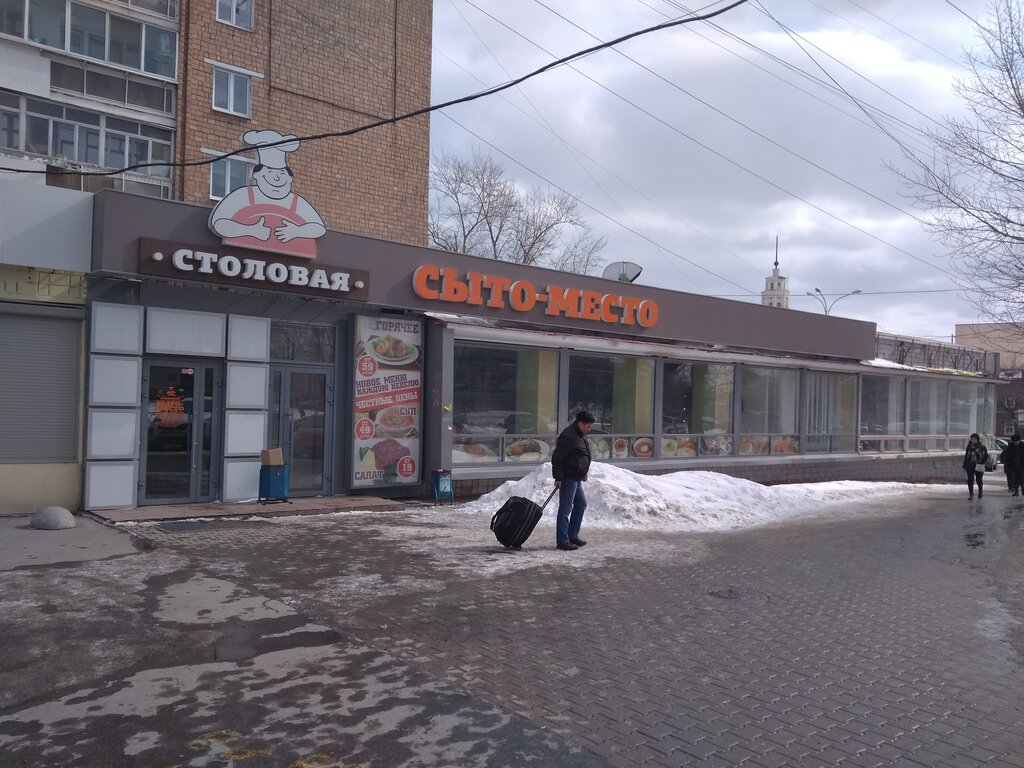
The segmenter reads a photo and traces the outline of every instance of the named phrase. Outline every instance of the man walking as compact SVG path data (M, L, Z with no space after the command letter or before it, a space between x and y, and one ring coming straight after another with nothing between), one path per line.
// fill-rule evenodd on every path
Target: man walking
M558 437L555 449L551 456L552 472L556 487L559 491L559 504L556 523L556 545L559 550L571 551L587 544L579 535L587 503L582 484L586 481L591 462L591 456L587 436L591 432L595 419L588 411L581 411L576 414L573 424L569 425Z
M1004 470L1007 474L1008 484L1013 496L1018 496L1024 482L1024 445L1019 434L1014 434L1004 452Z

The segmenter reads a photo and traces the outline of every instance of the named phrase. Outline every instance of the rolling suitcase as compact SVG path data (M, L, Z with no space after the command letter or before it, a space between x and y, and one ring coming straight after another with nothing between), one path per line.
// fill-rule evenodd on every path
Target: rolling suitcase
M526 497L514 496L507 500L492 518L490 528L495 534L498 541L507 548L519 550L532 533L535 527L541 518L543 510L557 491L556 487L541 506Z

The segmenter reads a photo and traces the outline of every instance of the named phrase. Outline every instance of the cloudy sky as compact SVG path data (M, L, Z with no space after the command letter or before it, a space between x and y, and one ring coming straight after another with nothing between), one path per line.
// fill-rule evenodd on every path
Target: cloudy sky
M523 188L548 185L572 192L583 202L591 227L608 237L605 261L634 261L645 269L637 283L757 302L775 256L777 236L781 273L789 278L792 309L821 312L823 306L806 292L819 288L831 300L858 288L864 292L837 302L832 313L872 321L885 332L949 340L956 324L982 320L969 298L955 289L943 245L918 222L927 213L886 164L902 164L899 146L865 114L865 110L916 151L932 155L922 130L964 110L952 84L965 73L963 51L978 44L971 18L984 19L991 9L988 0L766 0L752 1L710 20L647 34L546 73L502 93L433 113L431 150L468 157L474 148L490 153ZM433 104L506 82L578 50L688 14L692 6L661 0L438 0L434 5ZM702 11L725 7L729 0L719 0Z

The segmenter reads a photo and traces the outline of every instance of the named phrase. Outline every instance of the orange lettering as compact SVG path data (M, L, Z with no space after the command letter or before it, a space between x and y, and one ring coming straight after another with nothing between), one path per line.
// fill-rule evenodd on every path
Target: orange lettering
M599 306L601 301L601 294L595 291L585 290L582 293L582 300L581 315L582 319L597 320L601 319L599 310Z
M490 293L490 297L486 306L494 308L502 308L505 306L504 295L511 283L511 279L503 277L489 275L484 277L483 283L484 287L489 289Z
M563 289L554 285L547 286L548 294L548 306L544 313L551 316L564 315L571 318L580 318L579 306L580 300L580 289L571 288Z
M480 273L471 272L467 274L466 278L469 288L469 295L465 303L472 305L483 305L482 292L482 287L486 276Z
M653 327L657 322L659 318L659 308L656 302L652 300L644 300L640 302L638 310L638 321L640 325L646 328Z
M601 319L607 323L619 323L619 317L613 310L620 306L621 297L614 294L605 294L601 300Z
M439 269L436 265L425 265L417 268L414 273L413 280L413 286L414 292L418 297L429 300L437 300L440 293L429 285L429 281L436 281L440 278Z
M441 270L442 282L442 287L440 295L440 300L455 303L464 303L468 297L469 293L469 288L459 277L457 270L446 268Z
M512 308L521 312L526 312L532 310L536 303L536 290L533 284L529 281L521 280L511 284L509 291L509 302Z
M636 324L636 315L637 309L641 301L634 297L622 297L622 305L623 313L621 323L629 325Z

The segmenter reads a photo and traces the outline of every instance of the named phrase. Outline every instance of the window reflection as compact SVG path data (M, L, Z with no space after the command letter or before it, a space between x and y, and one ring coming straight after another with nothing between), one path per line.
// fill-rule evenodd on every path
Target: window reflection
M728 455L732 454L732 411L734 368L730 365L665 361L663 376L661 456L666 458L702 455Z
M536 462L548 459L557 431L557 383L558 351L455 343L453 423L453 463L507 461Z
M272 360L323 363L333 363L335 358L335 330L333 326L318 326L281 323L271 323L270 355Z

